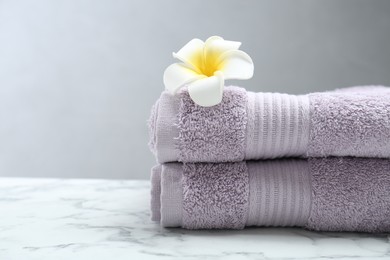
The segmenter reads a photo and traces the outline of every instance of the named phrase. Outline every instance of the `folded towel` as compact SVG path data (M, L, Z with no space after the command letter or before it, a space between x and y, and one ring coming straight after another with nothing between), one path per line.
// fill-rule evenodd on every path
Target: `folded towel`
M303 95L292 95L276 93L258 93L248 92L238 87L225 87L222 102L214 107L200 107L193 102L184 87L177 96L173 96L164 91L154 106L149 122L151 138L149 145L160 163L177 161L184 162L230 162L246 160L267 159L285 157L304 157L349 156L390 158L390 88L381 86L361 86Z
M341 157L331 157L327 158L287 159L226 163L169 163L154 167L152 171L152 220L159 221L163 227L181 227L189 229L241 229L247 226L297 226L313 230L326 231L390 232L390 160L386 159Z

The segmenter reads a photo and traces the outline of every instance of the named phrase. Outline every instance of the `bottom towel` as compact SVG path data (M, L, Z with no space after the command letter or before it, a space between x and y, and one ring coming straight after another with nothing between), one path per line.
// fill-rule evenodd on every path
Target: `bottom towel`
M349 157L331 157L328 158L290 159L228 163L191 163L185 164L171 163L155 166L152 170L151 180L152 184L151 197L152 220L159 221L163 227L181 227L189 229L241 229L247 226L296 226L319 231L350 231L373 232L390 232L390 160L386 159L355 158Z

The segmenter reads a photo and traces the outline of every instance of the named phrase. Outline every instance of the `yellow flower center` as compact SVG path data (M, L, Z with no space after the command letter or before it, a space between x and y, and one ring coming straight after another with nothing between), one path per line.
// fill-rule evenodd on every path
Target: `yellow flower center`
M206 55L202 50L202 52L198 52L193 55L190 60L190 63L194 65L197 69L199 74L205 75L205 76L209 77L214 76L214 73L219 70L224 65L219 61L220 53L215 52L211 52Z

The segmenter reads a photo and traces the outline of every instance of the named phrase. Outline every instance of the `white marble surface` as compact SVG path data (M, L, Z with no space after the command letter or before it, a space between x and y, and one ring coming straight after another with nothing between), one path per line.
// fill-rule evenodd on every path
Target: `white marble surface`
M290 259L390 259L390 235L382 234L330 233L320 233L291 228L287 229L277 228L252 228L240 231L191 231L179 229L163 229L149 220L149 183L145 181L87 180L32 179L0 178L0 260L27 259L73 259L113 259L117 260L128 259Z

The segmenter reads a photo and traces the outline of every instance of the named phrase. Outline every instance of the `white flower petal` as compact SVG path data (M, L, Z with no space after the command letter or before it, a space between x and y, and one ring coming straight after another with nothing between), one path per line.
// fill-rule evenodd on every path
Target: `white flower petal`
M199 71L200 66L202 66L203 60L203 53L204 43L202 40L198 39L194 38L196 39L193 39L189 42L176 53L172 53L173 57L178 59L184 63L191 66L193 69Z
M222 100L223 93L224 79L223 74L219 72L215 72L215 76L208 77L203 79L197 80L193 82L188 85L188 91L190 96L195 103L199 105L204 107L208 107L213 106L219 104Z
M216 40L224 40L222 37L218 36L211 36L204 42L206 43Z
M164 72L163 80L165 87L170 93L175 94L179 88L186 84L205 77L204 75L201 75L197 73L184 64L182 63L175 63L171 65L167 67L167 68Z
M204 54L206 62L204 63L211 65L215 64L216 66L216 62L220 59L219 58L224 52L232 50L238 50L241 44L241 42L231 41L224 40L223 38L216 36L212 36L206 40L204 47Z
M209 53L214 53L216 52L220 54L230 50L238 50L241 45L241 42L224 40L222 37L216 36L210 36L206 41L204 45L204 50L206 55Z
M253 76L254 66L253 62L249 55L242 51L238 50L232 50L224 53L220 58L220 64L218 65L219 69L223 74L225 79L249 79Z

